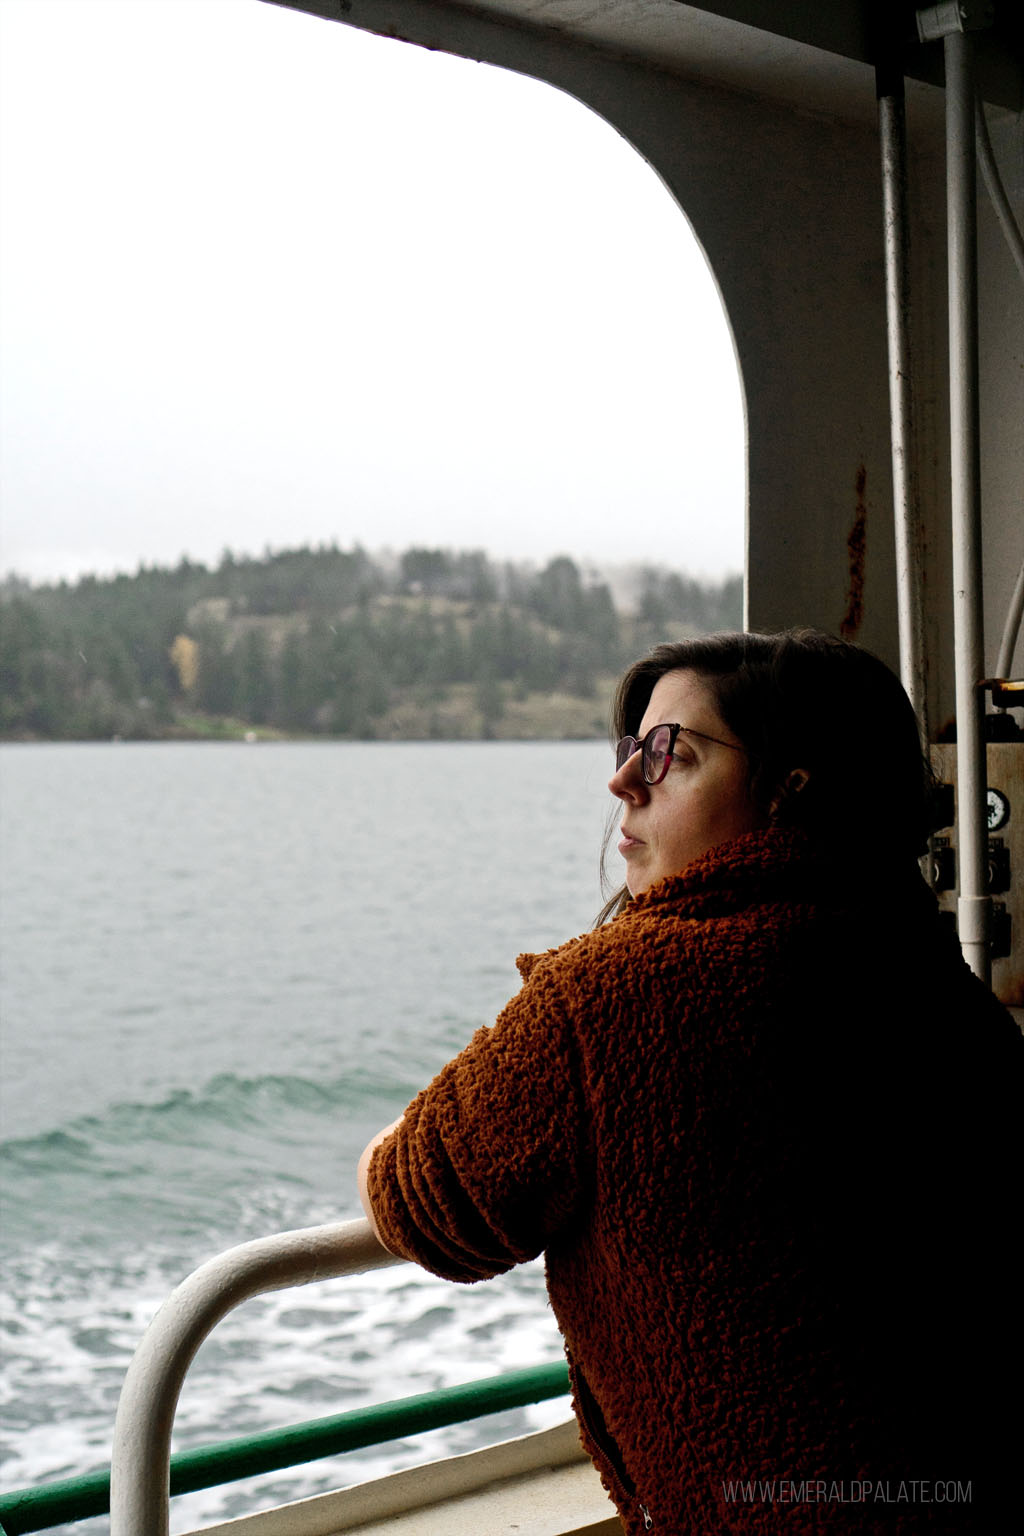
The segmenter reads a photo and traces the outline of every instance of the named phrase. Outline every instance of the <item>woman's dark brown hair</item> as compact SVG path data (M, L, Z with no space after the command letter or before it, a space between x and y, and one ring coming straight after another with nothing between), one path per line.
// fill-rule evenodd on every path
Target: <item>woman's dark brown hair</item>
M699 674L713 694L719 714L749 755L751 796L764 819L805 828L823 848L858 865L867 860L887 865L923 854L931 827L934 779L922 750L916 719L904 689L890 669L873 654L849 642L812 629L794 629L776 634L724 633L659 646L631 666L619 684L612 710L612 740L636 734L656 682L667 673L685 668ZM621 891L607 904L602 919L621 905Z

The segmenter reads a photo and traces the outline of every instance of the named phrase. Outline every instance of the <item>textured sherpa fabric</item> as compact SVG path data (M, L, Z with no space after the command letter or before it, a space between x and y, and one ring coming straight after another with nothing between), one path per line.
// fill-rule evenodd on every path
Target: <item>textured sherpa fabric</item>
M451 1280L477 1281L545 1251L549 1294L570 1358L583 1437L631 1533L1004 1531L1017 1522L1000 1503L1016 1474L1021 1390L1017 1281L1008 1261L1021 1205L1014 1142L1024 1075L1024 1044L1011 1018L966 970L915 867L904 871L836 869L794 832L768 830L727 843L635 900L614 922L542 956L521 957L522 990L414 1102L370 1163L369 1196L386 1245Z

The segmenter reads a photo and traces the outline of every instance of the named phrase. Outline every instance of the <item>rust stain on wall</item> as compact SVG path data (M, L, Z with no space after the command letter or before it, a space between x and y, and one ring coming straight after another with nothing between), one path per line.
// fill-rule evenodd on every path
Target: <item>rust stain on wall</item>
M846 612L840 626L840 634L845 638L852 639L856 637L863 619L866 549L866 528L867 510L865 498L866 468L862 463L858 468L855 481L856 503L854 518L847 539L848 563L848 584Z

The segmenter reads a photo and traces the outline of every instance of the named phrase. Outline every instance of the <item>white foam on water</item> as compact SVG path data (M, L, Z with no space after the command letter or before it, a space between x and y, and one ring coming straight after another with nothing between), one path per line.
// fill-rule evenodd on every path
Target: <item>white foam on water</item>
M201 1347L185 1381L175 1422L174 1451L192 1449L560 1359L561 1347L538 1261L488 1283L456 1287L409 1265L272 1293L246 1303L223 1321ZM5 1413L11 1436L5 1455L7 1487L23 1487L108 1467L117 1397L132 1353L167 1290L161 1273L94 1275L88 1306L77 1283L62 1295L58 1251L35 1255L36 1294L4 1310L9 1342ZM560 1421L569 1410L564 1397L173 1500L172 1532L371 1478ZM100 1521L65 1528L83 1536L105 1529Z

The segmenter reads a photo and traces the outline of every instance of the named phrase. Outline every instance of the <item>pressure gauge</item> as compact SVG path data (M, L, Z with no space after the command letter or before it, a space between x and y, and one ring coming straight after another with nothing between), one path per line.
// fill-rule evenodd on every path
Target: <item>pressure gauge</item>
M1003 828L1008 822L1010 813L1010 806L1007 798L999 789L989 788L987 792L987 826L989 832L996 832Z

